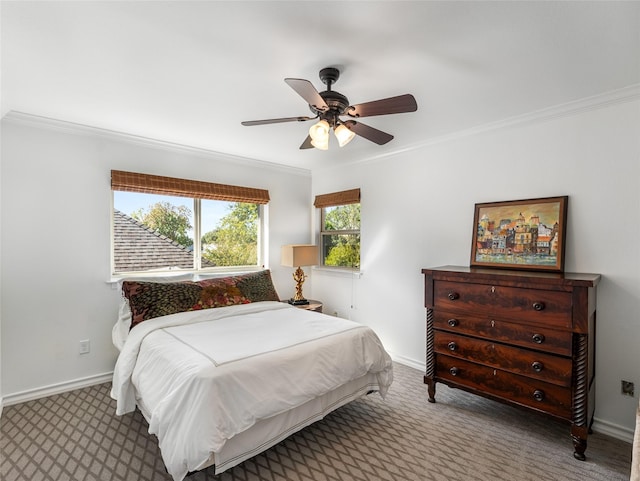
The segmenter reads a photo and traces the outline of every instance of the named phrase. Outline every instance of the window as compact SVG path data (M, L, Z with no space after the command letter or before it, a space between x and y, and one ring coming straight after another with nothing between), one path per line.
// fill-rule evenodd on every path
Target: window
M262 205L269 201L268 192L263 190L117 171L112 171L113 210L113 226L112 272L118 274L136 272L179 270L191 271L257 267L262 264L260 241Z
M322 255L322 265L326 266L356 269L360 268L360 188L351 190L317 196L313 205L321 209L320 243Z

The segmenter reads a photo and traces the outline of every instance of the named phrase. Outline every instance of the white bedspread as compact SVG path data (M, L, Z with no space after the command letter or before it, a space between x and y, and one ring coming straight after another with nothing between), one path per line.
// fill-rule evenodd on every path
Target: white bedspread
M640 481L640 405L638 405L636 413L636 421L634 434L632 448L632 463L631 468L630 481Z
M261 302L249 304L176 314L146 321L131 330L116 364L111 395L117 402L117 415L135 410L135 387L143 396L144 403L151 416L149 432L157 435L167 470L175 480L182 480L187 472L194 470L223 446L228 439L252 426L258 421L291 409L370 372L376 373L381 395L385 394L392 380L392 362L378 338L370 328L350 321L300 309L278 302Z

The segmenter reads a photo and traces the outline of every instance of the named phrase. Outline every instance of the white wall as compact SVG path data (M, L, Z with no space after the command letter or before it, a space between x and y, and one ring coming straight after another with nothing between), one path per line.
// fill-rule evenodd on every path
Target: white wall
M2 121L0 277L2 395L7 399L111 372L116 355L110 332L116 313L118 294L109 284L109 251L110 169L121 169L264 188L271 192L269 266L282 299L294 294L290 269L279 266L281 244L309 242L313 195L358 187L362 190L362 278L343 277L315 269L305 285L306 296L324 301L325 311L371 325L397 360L419 367L424 367L424 312L421 267L469 263L474 203L562 195L569 195L566 271L602 273L598 294L596 429L631 439L637 399L620 395L620 379L634 381L640 393L639 305L640 295L640 101L637 94L628 101L598 105L568 114L554 115L428 144L396 156L314 172L313 183L306 172L147 143L94 131L9 116ZM78 355L78 340L91 339L91 354Z
M640 395L640 102L637 94L621 102L586 105L571 113L558 111L471 135L462 135L387 158L313 173L313 195L357 187L361 187L362 243L362 278L341 278L316 270L313 274L312 298L324 301L325 310L373 326L388 349L407 364L425 367L425 316L421 268L448 264L469 265L474 203L569 195L565 271L601 273L603 277L599 286L596 345L596 428L630 440L638 399L620 395L620 379L636 382L636 396Z
M2 394L7 402L23 397L33 389L38 395L48 388L65 387L112 372L117 353L111 342L111 328L116 318L119 293L107 282L110 277L110 169L133 171L268 189L271 197L269 205L268 265L272 270L275 285L281 297L291 296L293 290L290 269L280 267L280 245L309 242L312 211L310 207L311 176L307 171L229 157L111 134L93 129L79 128L60 122L48 122L26 116L9 114L2 122L1 221L1 338ZM91 340L91 352L85 356L77 353L81 339Z
M0 417L2 414L4 403L3 397L2 380L2 331L1 327L2 323L2 277L0 274ZM2 230L1 213L0 216L0 254L2 251ZM0 150L0 187L2 184L2 156ZM0 127L0 146L3 144L2 139L2 130ZM2 209L2 197L0 194L0 214ZM1 258L0 260L0 267L1 265ZM1 266L0 269L1 272Z

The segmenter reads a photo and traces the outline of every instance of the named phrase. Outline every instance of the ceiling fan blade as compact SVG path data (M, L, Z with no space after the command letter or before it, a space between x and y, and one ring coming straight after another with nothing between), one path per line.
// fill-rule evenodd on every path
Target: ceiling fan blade
M316 89L310 81L303 79L289 78L285 78L285 82L293 89L311 106L320 111L325 111L329 109L329 107Z
M315 147L311 144L312 138L311 140L311 136L307 136L307 137L303 143L301 144L300 149L308 149L313 148Z
M395 137L387 133L358 122L352 120L348 120L343 122L345 126L358 135L379 145L383 145L387 143Z
M298 121L300 122L314 119L318 117L297 116L299 117L278 118L274 119L259 120L249 121L242 121L241 124L245 126L263 125L268 124L290 122Z
M407 94L398 96L364 103L351 106L347 108L344 114L355 118L399 113L412 112L417 111L417 104L415 98L410 94Z

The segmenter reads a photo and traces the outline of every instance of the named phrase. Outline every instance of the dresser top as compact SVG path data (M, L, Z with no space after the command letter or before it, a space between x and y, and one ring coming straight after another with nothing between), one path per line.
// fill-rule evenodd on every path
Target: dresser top
M438 276L440 274L464 274L471 275L476 278L497 279L495 278L510 279L524 278L531 279L537 279L544 282L563 284L596 286L601 278L600 274L586 273L576 273L568 272L560 273L542 272L530 270L504 269L494 268L480 268L465 266L453 266L449 265L422 269L422 273Z

